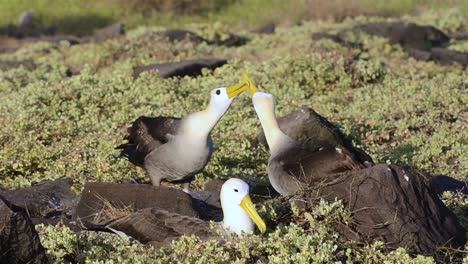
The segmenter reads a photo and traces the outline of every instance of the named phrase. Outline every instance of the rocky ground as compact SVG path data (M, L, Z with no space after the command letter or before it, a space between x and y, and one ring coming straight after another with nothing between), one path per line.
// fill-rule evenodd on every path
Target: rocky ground
M2 255L10 262L33 259L39 262L49 260L59 263L107 260L117 262L218 261L298 263L345 261L371 263L390 261L430 263L434 261L461 262L468 247L453 250L441 248L428 256L413 254L412 249L390 248L382 242L352 240L342 235L338 223L346 222L351 213L338 202L320 201L307 211L291 208L287 202L264 189L269 184L266 175L267 149L262 143L260 125L247 95L239 97L213 132L216 151L204 172L198 175L192 187L196 190L218 190L210 180L240 177L259 190L253 198L262 216L267 220L269 228L266 234L253 236L222 245L215 241L200 242L196 237L185 237L168 247L155 249L107 232L81 231L82 223L76 223L77 205L87 182L150 183L143 171L120 159L115 148L122 140L121 128L140 115L167 115L182 116L205 105L211 88L239 83L242 72L246 71L258 86L276 96L279 117L306 105L331 122L337 137L327 137L363 150L376 164L395 164L412 167L425 174L425 185L430 186L431 197L440 197L464 228L468 227L466 184L468 172L467 95L468 17L460 11L450 10L394 19L360 17L339 23L307 22L291 27L266 26L258 30L233 32L227 28L214 28L208 25L192 25L182 30L150 27L128 30L121 24L115 24L87 37L66 36L51 32L25 32L19 27L0 31L0 92L2 99L0 106L0 187L2 223L11 223L1 234L27 250L14 250L22 256ZM20 241L10 234L25 234Z

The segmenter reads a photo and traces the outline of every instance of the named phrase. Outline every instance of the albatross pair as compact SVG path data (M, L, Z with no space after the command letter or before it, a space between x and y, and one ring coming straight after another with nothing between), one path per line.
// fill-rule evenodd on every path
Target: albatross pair
M211 98L208 107L204 110L190 114L183 118L169 117L148 117L142 116L135 120L132 125L127 128L126 135L128 142L117 147L122 150L120 155L139 167L143 167L151 179L153 185L159 186L162 180L173 182L185 183L184 191L188 192L188 185L195 175L203 170L210 158L213 151L213 145L210 133L224 114L229 108L234 98L247 89L249 80L244 79L243 83L227 88L223 87L214 89L210 92ZM224 218L221 225L225 233L233 232L238 234L254 232L254 222L262 233L266 230L266 225L256 211L250 198L248 184L239 179L230 179L223 185L220 195ZM166 211L158 215L161 222L159 227L166 231L171 230L175 235L192 234L199 231L200 221L202 229L206 233L208 223L198 219L186 218L183 224L185 233L181 231L180 224L177 219L174 227L174 220L182 216Z

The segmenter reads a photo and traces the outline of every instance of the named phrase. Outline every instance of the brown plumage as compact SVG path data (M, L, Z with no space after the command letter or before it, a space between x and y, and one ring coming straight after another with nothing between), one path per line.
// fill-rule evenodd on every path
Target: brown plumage
M181 118L171 117L151 117L141 116L133 122L131 126L127 127L124 132L125 136L124 138L128 142L118 146L117 149L122 149L121 156L128 160L137 166L143 166L145 157L159 146L168 142L169 140L168 135L175 135L181 123Z
M283 196L291 196L310 185L319 183L330 175L365 168L358 158L344 147L340 145L331 146L327 145L320 147L313 148L305 146L301 144L287 135L279 128L274 111L274 98L271 94L259 92L254 92L252 98L254 106L263 128L264 132L271 154L269 160L267 169L270 182L275 189Z
M172 182L185 183L184 189L188 192L188 186L196 174L202 171L210 159L213 151L213 143L210 135L212 130L229 108L234 98L246 89L242 84L226 88L222 87L214 89L210 92L211 99L206 109L189 114L183 118L169 117L139 117L127 130L126 143L117 147L122 150L121 155L132 163L145 169L151 180L153 185L159 186L162 180Z
M106 226L118 230L124 230L126 235L130 236L145 244L149 242L157 246L169 245L174 240L180 238L181 235L194 235L199 237L203 240L212 238L216 236L216 231L210 228L210 223L200 219L174 213L158 208L146 208L137 211L127 216L114 221Z
M276 153L270 157L268 165L268 170L270 177L276 178L278 188L289 195L296 193L304 187L318 184L332 174L336 174L354 170L366 168L364 165L357 161L353 154L345 149L341 145L334 146L327 146L320 148L308 148L301 146L292 147L280 152Z
M87 183L82 196L76 210L75 218L83 227L100 230L110 230L122 235L130 236L144 243L150 242L156 245L165 245L183 235L196 235L203 239L214 238L220 238L218 231L228 236L232 231L240 236L244 233L253 233L256 225L262 233L266 231L266 225L256 211L249 195L250 188L248 184L239 179L231 178L224 183L219 192L222 213L220 209L193 198L181 190L172 188L133 184L99 183ZM218 221L215 229L211 229L211 224L208 220Z

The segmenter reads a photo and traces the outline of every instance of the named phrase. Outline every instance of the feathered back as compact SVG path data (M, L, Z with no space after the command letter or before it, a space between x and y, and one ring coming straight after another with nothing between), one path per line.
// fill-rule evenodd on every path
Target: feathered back
M170 117L149 117L141 116L134 121L132 125L127 128L125 134L125 138L128 142L120 145L115 149L122 149L120 156L128 160L138 166L143 166L143 163L146 156L161 145L167 143L169 139L167 135L169 134L173 135L177 134L177 131L180 126L181 120L180 118Z

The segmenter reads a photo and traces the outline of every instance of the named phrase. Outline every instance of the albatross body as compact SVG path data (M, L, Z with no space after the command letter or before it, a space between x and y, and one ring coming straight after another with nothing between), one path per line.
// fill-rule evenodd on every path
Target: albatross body
M183 235L196 235L203 239L218 238L219 234L215 230L211 228L210 223L201 219L182 215L157 208L147 208L135 212L125 217L113 221L108 227L119 230L137 239L143 243L150 242L157 245L165 245L178 238ZM223 221L216 223L222 234L229 236L232 233L239 235L254 233L255 224L262 233L266 231L266 226L263 220L258 214L249 196L249 185L240 179L235 178L231 178L223 184L220 195L222 208L224 217Z
M153 185L158 186L162 180L185 183L185 190L188 190L188 185L196 174L202 171L208 162L213 151L213 144L210 134L212 130L230 106L234 98L245 90L245 87L233 86L228 88L218 88L211 91L211 99L208 107L204 110L190 114L183 118L167 117L148 117L142 116L135 120L132 125L127 128L126 135L128 142L117 147L122 150L120 155L139 167L143 167L151 179Z
M281 131L277 122L274 110L275 103L274 96L268 93L259 92L252 84L248 91L252 97L253 104L263 129L270 151L270 156L267 169L270 182L275 190L284 196L290 196L295 194L314 183L319 183L329 175L365 167L355 159L353 154L340 145L334 146L327 146L316 148L310 148L302 145Z

